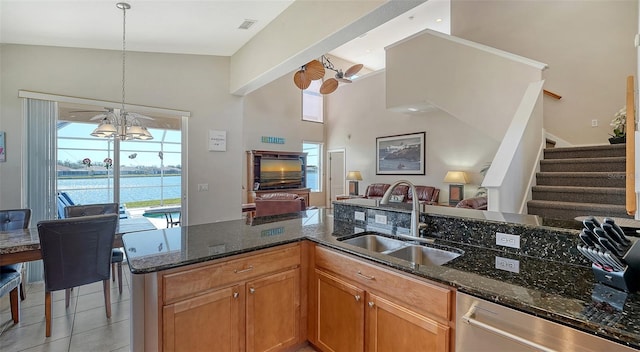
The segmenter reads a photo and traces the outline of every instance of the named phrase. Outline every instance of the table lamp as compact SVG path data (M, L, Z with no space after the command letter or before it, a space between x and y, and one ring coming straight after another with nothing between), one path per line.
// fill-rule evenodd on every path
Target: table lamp
M347 175L346 179L349 180L349 195L358 195L359 191L358 190L358 181L362 181L362 177L360 171L349 171Z
M449 188L449 205L454 206L464 198L464 184L468 183L468 179L466 173L462 171L448 171L444 179L444 183L450 183Z

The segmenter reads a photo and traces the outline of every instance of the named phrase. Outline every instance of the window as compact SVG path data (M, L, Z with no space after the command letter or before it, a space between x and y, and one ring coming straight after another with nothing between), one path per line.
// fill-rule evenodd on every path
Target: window
M321 182L323 173L321 168L322 144L314 142L303 142L303 152L307 153L307 179L306 186L311 189L311 192L320 192L322 186Z
M302 91L302 120L307 121L323 123L323 96L319 92L320 87L322 83L322 80L316 80L311 82L311 85L307 89Z

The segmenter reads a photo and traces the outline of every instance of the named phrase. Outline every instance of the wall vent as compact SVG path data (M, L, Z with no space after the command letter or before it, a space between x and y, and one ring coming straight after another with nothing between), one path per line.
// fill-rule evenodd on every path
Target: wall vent
M240 29L248 29L257 22L257 20L247 19L245 19L243 23L237 28Z

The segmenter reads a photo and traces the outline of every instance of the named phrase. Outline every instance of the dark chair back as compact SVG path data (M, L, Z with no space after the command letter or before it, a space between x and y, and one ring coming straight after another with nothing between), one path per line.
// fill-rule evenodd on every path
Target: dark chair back
M65 218L70 218L84 216L89 216L109 214L118 214L118 203L106 203L102 204L75 205L73 205L64 207Z
M84 285L90 283L109 279L112 249L118 218L118 214L107 214L109 215L85 216L76 218L39 221L37 226L40 239L41 251L44 264L44 274L45 290L49 292Z
M31 209L11 209L9 210L0 210L0 231L3 231L19 229L24 229L28 228L31 215Z

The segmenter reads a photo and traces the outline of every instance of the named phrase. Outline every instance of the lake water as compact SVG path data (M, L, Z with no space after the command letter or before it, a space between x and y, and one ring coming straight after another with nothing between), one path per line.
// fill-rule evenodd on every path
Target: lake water
M181 197L181 176L164 176L161 188L161 177L125 177L121 178L121 203L140 201L179 198ZM111 202L113 198L113 180L105 178L76 178L72 179L58 179L58 190L67 192L75 204L81 204L104 203ZM317 173L307 173L307 182L308 186L317 184L318 178Z
M155 200L177 198L181 198L181 176L152 177L125 177L121 178L121 193L120 197L121 203L136 201ZM75 204L81 204L102 203L111 202L113 198L113 180L105 178L76 178L72 179L58 179L58 190L67 192Z

